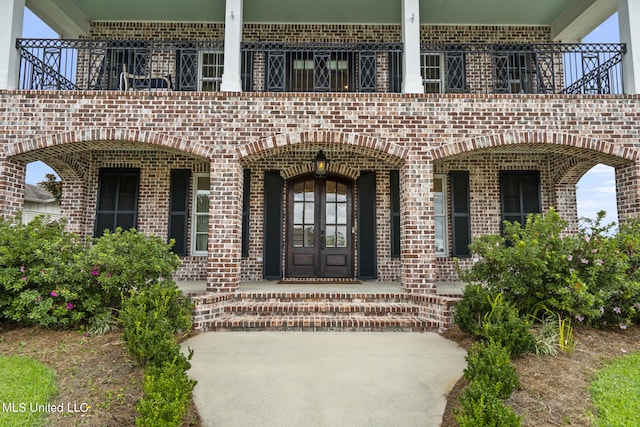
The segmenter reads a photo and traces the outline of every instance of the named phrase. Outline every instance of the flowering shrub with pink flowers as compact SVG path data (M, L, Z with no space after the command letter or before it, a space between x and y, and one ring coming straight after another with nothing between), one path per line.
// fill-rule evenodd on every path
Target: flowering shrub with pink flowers
M595 219L584 221L577 233L567 233L567 223L552 209L545 214L530 215L523 226L517 223L505 223L503 235L484 236L474 239L470 247L473 253L479 255L479 260L469 271L461 272L461 276L467 283L481 283L490 295L502 293L506 301L515 304L521 314L534 315L543 308L558 313L564 318L572 319L575 324L588 324L598 327L611 326L622 329L640 321L640 221L630 219L620 226L617 233L613 233L614 224L602 224L605 213L601 211Z
M98 239L84 240L66 230L64 221L50 221L45 217L38 217L26 225L18 217L13 219L0 219L0 321L10 321L56 328L76 327L102 312L121 308L121 294L128 294L130 289L140 289L163 280L171 280L171 274L179 264L179 258L169 251L171 246L157 237L144 235L133 230L108 233Z

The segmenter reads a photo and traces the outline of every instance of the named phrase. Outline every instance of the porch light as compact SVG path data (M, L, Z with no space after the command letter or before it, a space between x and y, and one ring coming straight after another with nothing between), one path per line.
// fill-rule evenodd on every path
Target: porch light
M322 178L326 177L327 173L328 165L328 159L321 149L317 154L314 160L314 173L315 177Z

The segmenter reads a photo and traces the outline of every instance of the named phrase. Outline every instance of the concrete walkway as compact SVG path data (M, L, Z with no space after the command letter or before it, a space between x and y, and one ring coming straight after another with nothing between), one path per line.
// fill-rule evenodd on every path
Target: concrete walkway
M448 393L463 373L466 351L436 333L260 332L209 332L195 336L183 344L183 350L190 346L195 351L189 375L198 381L194 398L204 426L306 426L414 426L427 427L440 425Z

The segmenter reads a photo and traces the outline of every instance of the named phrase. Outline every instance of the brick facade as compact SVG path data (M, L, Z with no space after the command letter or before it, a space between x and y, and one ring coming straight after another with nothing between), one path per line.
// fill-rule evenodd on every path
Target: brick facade
M0 98L3 131L0 135L0 215L14 215L22 205L25 164L42 159L58 172L64 183L62 210L72 229L86 235L93 234L100 167L140 168L139 230L167 237L170 170L186 168L195 173L210 172L210 192L208 256L185 256L177 277L183 279L207 279L210 290L234 290L240 282L262 280L264 209L263 177L266 170L278 170L285 181L310 171L311 160L320 149L330 158L330 171L353 181L364 171L376 171L377 277L379 281L401 281L408 291L432 291L435 282L457 280L452 258L435 256L433 177L455 170L469 171L472 236L499 232L501 217L499 171L539 170L542 209L554 206L576 227L575 185L581 176L598 162L616 167L618 207L621 218L640 212L639 130L635 125L640 117L637 96L612 96L444 94L429 95L371 94L140 92L95 91L86 92L3 91ZM400 42L400 26L321 25L245 24L244 39L250 41L277 39L295 42L367 41ZM93 23L91 33L94 38L223 40L223 26L214 24L133 23ZM423 26L422 43L456 42L525 43L548 42L548 27L487 27ZM400 170L401 208L401 258L391 257L389 175L390 170ZM243 169L251 169L248 258L241 257ZM473 259L463 259L461 264L469 266Z
M0 102L4 120L4 157L0 171L3 215L12 215L20 206L25 163L40 158L58 170L66 183L62 209L76 229L90 235L93 230L98 171L100 167L140 167L141 175L139 226L142 231L166 236L169 170L186 167L200 173L211 169L210 257L188 257L179 273L182 278L207 278L219 287L236 287L239 281L261 279L262 194L261 179L264 170L279 169L285 178L310 170L310 160L320 148L330 157L332 170L353 178L362 170L377 171L378 275L379 280L402 280L410 289L430 288L436 280L455 280L451 259L433 256L432 174L446 174L451 170L470 171L472 235L499 232L500 214L498 170L539 170L543 209L556 205L564 216L575 221L575 185L582 173L598 162L616 166L620 216L638 213L637 158L639 131L628 124L638 120L638 96L587 97L542 95L526 97L502 95L371 95L160 93L79 93L6 91ZM402 258L389 256L389 218L388 171L393 168L401 171L402 207ZM244 167L252 170L249 258L240 258L242 176Z

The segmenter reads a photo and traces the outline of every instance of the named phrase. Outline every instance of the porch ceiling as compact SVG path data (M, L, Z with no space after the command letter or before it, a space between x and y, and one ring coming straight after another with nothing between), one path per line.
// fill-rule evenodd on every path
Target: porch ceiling
M172 21L195 22L224 22L225 0L111 0L107 1L85 0L26 0L27 6L42 19L58 31L64 33L58 27L73 20L78 27L85 27L88 21ZM420 0L420 20L421 24L534 25L550 26L561 18L578 19L572 11L579 4L581 10L594 4L608 4L615 0L426 0ZM271 22L314 23L367 23L398 24L401 19L401 2L388 0L267 0L244 0L244 22L266 23Z

